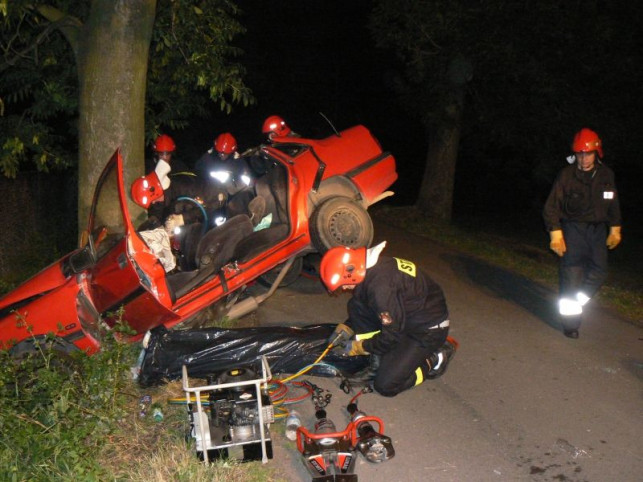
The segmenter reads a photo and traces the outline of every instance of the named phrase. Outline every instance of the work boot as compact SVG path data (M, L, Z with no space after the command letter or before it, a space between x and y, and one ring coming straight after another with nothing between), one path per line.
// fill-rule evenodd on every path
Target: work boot
M445 373L450 361L454 356L458 346L457 342L449 336L445 342L439 350L431 355L426 361L430 369L426 376L427 379L437 379Z
M357 372L351 376L347 377L347 380L350 385L354 387L361 387L373 385L372 384L380 364L381 357L378 355L371 354L369 357L369 366Z

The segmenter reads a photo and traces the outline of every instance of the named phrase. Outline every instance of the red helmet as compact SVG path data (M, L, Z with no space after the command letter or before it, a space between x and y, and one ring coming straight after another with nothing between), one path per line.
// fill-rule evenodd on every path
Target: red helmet
M237 150L237 144L236 140L231 133L226 132L221 134L215 139L214 146L215 150L220 153L227 154L231 154Z
M286 136L291 133L291 129L289 127L281 117L276 115L272 115L267 118L263 123L262 132L269 135L269 137L274 136Z
M320 273L322 281L329 291L333 292L342 286L359 284L363 281L366 273L366 247L360 247L354 249L342 246L330 248L324 255L320 264Z
M602 142L597 133L588 128L582 128L574 137L572 148L573 152L586 152L597 151L600 158L603 158Z
M153 147L156 152L175 152L176 146L173 140L170 136L164 134L158 136L155 141Z
M161 183L156 173L154 172L136 179L132 184L131 189L131 196L135 203L147 210L151 204L158 199L160 199L164 194Z

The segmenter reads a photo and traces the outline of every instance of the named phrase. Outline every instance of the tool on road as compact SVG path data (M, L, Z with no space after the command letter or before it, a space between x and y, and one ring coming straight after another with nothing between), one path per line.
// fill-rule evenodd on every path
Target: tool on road
M351 422L352 426L351 435L351 445L361 453L369 462L376 463L384 462L394 457L395 451L390 437L383 435L384 427L382 420L378 417L368 416L363 412L359 410L356 403L352 402L347 406L347 410L351 416ZM379 431L376 431L370 422L377 422L379 426Z
M355 452L351 446L351 433L353 426L352 421L343 432L337 432L334 423L328 418L325 410L320 409L315 412L316 420L313 434L304 427L297 428L297 447L304 457L304 464L311 474L313 482L357 482L357 476L353 471L355 460Z

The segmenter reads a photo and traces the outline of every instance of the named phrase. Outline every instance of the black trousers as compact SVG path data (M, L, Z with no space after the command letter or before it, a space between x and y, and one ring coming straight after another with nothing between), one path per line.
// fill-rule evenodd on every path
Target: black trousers
M606 279L608 270L606 241L607 235L607 227L605 223L587 223L567 222L562 225L567 251L561 259L559 275L560 298L575 298L577 293L582 292L590 298L594 296ZM562 320L565 329L576 329L581 325L581 316L562 316Z
M382 395L391 397L422 382L431 368L427 361L430 356L441 348L445 342L448 334L448 328L437 328L428 331L421 341L404 334L399 343L394 346L387 352L381 355L380 365L375 376L373 388Z

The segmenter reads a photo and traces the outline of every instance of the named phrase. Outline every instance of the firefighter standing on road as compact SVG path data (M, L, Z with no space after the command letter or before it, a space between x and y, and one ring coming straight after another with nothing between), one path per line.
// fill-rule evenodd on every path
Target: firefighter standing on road
M567 159L573 164L560 171L544 207L543 217L551 238L550 247L561 259L559 277L559 310L565 336L578 339L583 307L599 289L607 275L607 249L613 249L621 242L621 217L618 194L615 184L613 171L602 163L603 153L601 140L595 132L584 127L575 136L572 147L575 156Z
M448 311L444 295L439 285L409 261L397 258L378 257L385 243L370 249L339 247L331 248L323 257L320 266L321 279L331 293L340 290L353 290L353 295L348 304L348 321L338 326L329 341L341 346L343 354L350 356L370 355L369 367L348 380L353 384L373 384L373 388L383 396L393 396L426 380L436 378L443 374L457 347L457 341L447 337L449 329Z

